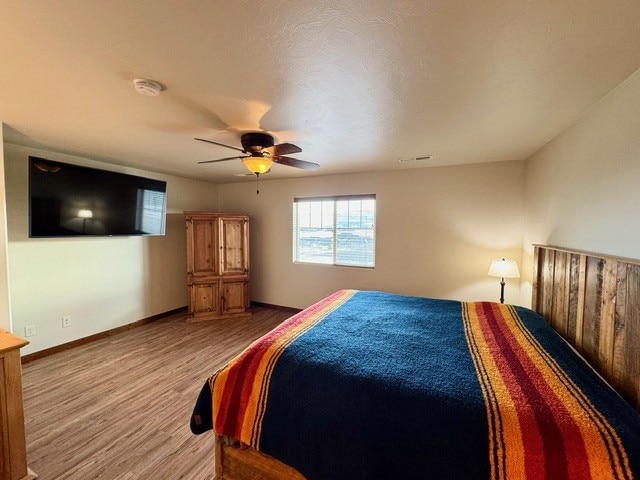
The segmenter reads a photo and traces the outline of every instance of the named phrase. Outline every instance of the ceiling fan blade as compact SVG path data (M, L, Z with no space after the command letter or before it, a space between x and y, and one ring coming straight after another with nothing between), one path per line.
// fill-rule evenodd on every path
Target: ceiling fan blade
M200 161L196 163L200 164L211 163L226 161L236 159L242 159L248 157L246 156L231 156L233 157L228 157L220 159L211 160L205 161Z
M271 159L276 163L301 169L310 170L315 170L320 167L318 164L293 158L292 157L279 156Z
M274 145L273 146L262 149L270 152L271 156L279 156L302 152L301 148L295 145L288 143L284 143L280 144Z
M195 137L197 138L193 138L196 140L221 146L239 151L243 153L247 153L246 151L242 149L217 142L211 140L199 138Z

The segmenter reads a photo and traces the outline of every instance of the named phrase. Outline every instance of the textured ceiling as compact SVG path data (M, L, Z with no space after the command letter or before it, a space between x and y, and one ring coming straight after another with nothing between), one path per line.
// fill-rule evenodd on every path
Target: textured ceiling
M233 155L233 150L194 141L194 136L238 146L241 131L265 130L303 149L295 157L322 165L315 173L278 165L268 175L273 178L521 159L529 156L573 122L598 100L640 67L640 3L636 0L457 0L387 1L328 0L305 1L251 0L215 1L67 0L45 1L2 0L0 21L0 121L5 122L5 140L145 169L223 183L239 181L233 174L245 171L239 160L198 166L195 162ZM134 92L132 80L140 76L161 81L167 88L160 97L144 97ZM398 158L434 154L432 161L399 163Z

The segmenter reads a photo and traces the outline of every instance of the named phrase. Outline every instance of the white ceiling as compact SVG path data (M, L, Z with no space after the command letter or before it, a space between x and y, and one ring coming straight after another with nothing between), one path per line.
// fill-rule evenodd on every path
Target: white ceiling
M70 153L113 163L222 183L240 181L232 174L246 171L239 160L198 166L195 162L234 155L235 151L195 141L198 136L240 147L239 133L262 129L303 148L295 157L322 165L315 173L275 164L270 178L417 167L417 162L400 164L397 159L432 154L435 158L422 166L525 159L580 117L592 105L640 67L640 2L636 0L311 0L148 0L39 0L2 0L0 7L0 121L5 122L5 141ZM134 92L133 78L153 78L167 87L160 97L145 97Z

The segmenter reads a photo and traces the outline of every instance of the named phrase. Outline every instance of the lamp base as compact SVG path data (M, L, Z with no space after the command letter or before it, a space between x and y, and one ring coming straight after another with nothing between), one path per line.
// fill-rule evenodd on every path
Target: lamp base
M501 290L500 303L504 304L504 290L506 282L505 283L504 279L503 277L500 283L501 287Z

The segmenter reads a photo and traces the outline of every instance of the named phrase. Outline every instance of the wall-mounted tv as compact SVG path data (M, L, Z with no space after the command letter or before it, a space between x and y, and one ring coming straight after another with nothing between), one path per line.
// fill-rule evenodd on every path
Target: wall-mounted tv
M30 156L29 161L29 237L42 237L164 235L166 214L166 182L125 174L64 163Z

